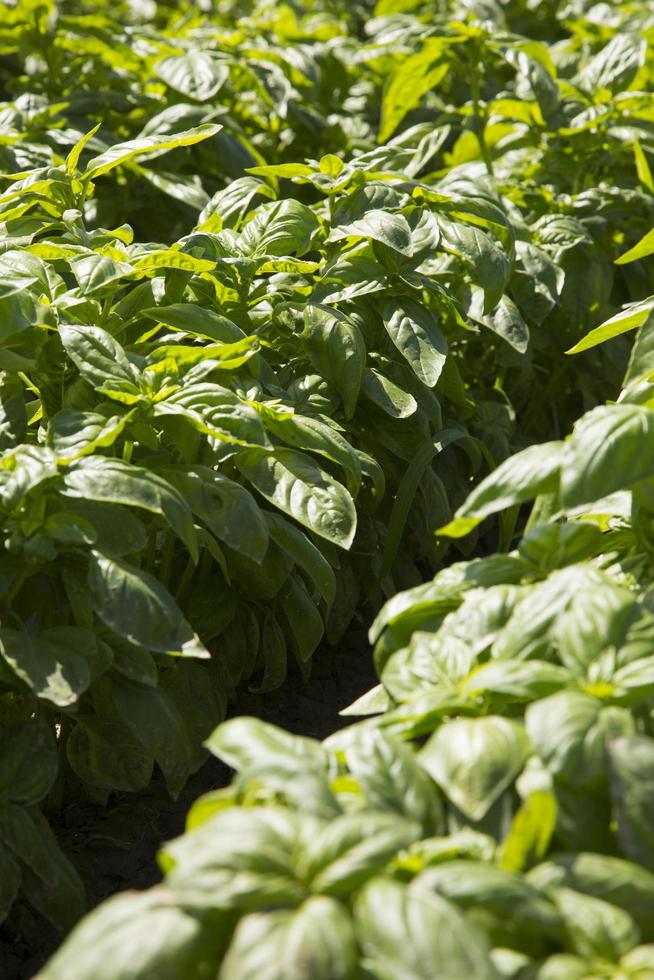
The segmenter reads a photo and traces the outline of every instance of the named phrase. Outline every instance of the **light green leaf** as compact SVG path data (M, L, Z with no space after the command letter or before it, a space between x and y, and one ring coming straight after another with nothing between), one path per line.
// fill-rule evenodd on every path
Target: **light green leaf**
M123 165L134 159L154 154L158 154L180 147L192 145L214 136L221 130L222 126L214 124L204 124L193 129L175 134L163 134L137 138L123 143L116 144L102 154L90 160L84 173L84 178L93 180L118 166Z
M418 755L419 762L439 785L454 804L470 819L477 821L482 819L495 801L519 774L527 757L529 745L524 727L518 722L498 716L449 721L436 731Z
M400 298L387 301L383 311L383 320L385 328L394 345L407 361L419 379L429 387L433 387L440 377L448 351L447 342L440 329L436 316L429 310L408 298Z
M236 456L236 465L243 476L272 504L320 536L344 548L350 548L356 529L356 513L354 503L347 490L323 470L307 455L295 450L279 448L272 453L255 450L247 450Z

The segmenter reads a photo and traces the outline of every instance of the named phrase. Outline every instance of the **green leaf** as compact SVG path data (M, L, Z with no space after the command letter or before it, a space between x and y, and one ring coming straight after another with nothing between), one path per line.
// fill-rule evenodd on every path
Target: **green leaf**
M641 866L654 870L654 835L650 818L654 797L654 740L644 736L635 735L625 738L617 738L610 743L608 749L611 783L611 792L617 824L618 837L624 853Z
M300 829L309 836L316 835L325 823L312 816L300 816L293 811L279 807L231 807L217 813L191 832L166 844L158 857L166 875L167 885L180 903L213 910L235 908L244 911L268 910L271 906L294 908L309 896L306 886L297 879L295 868Z
M296 575L290 575L280 592L280 605L291 631L300 661L306 661L311 657L317 648L324 634L324 621L302 580Z
M40 972L41 980L68 980L72 972L78 980L115 980L119 977L144 980L156 975L158 980L206 980L206 963L217 963L228 942L230 924L223 925L215 916L209 923L199 912L180 907L168 890L157 888L142 892L131 891L113 897L93 911L71 934L53 957Z
M472 491L452 522L439 530L439 534L457 537L470 531L487 516L538 496L556 490L565 449L564 442L555 441L528 448L508 458L494 470Z
M266 203L258 208L253 218L244 225L240 232L239 246L246 256L273 256L302 255L308 250L312 236L318 228L318 220L310 209L305 205L292 199Z
M92 682L94 661L98 658L96 639L93 631L74 626L60 626L34 633L23 630L0 629L0 655L18 677L22 680L40 697L62 707L75 703Z
M272 504L318 535L344 548L349 548L353 540L356 528L356 513L353 500L345 488L323 470L308 456L298 451L281 448L272 453L255 450L242 451L236 458L236 465L243 476Z
M152 575L124 561L104 555L97 551L91 551L89 570L89 586L96 615L112 630L131 642L153 652L203 658L208 658L208 653L167 591Z
M66 744L67 758L74 772L85 783L102 790L134 792L141 791L147 787L152 777L153 761L152 757L130 731L128 727L116 719L96 716L85 716L79 718Z
M305 737L291 734L283 729L253 717L241 716L229 720L220 725L204 743L210 752L236 770L245 769L253 765L273 765L281 759L295 758L307 761L314 767L327 768L327 755L319 741Z
M391 136L407 113L419 105L423 96L437 86L447 73L449 68L448 60L444 56L447 51L447 41L439 38L428 38L418 52L404 59L389 78L384 90L381 109L381 120L378 138L379 143L384 143ZM389 4L387 0L384 9L379 11L380 4L377 5L377 16L383 16ZM406 0L403 1L402 9L407 6Z
M644 301L627 305L624 309L588 333L573 347L568 350L565 354L575 354L589 349L633 329L640 327L648 321L654 307L654 297Z
M61 463L70 463L80 458L95 453L96 449L107 448L113 445L131 420L131 414L109 417L93 412L83 412L72 409L63 409L52 417L48 426L47 443L54 451Z
M508 835L503 841L500 862L500 867L508 871L518 872L527 870L530 866L543 859L547 851L556 825L557 813L556 797L548 791L534 791L527 799L514 816Z
M100 327L65 324L59 327L59 335L66 351L84 379L94 388L128 404L138 401L141 395L138 383L138 373L129 361L123 349L113 337Z
M621 265L629 263L646 257L654 253L654 229L652 229L633 247L616 259L616 264Z
M554 892L553 897L561 915L569 944L577 955L588 957L600 957L613 962L638 943L640 936L639 930L629 914L623 910L600 899L580 894L567 888L557 888Z
M500 980L490 960L490 950L485 937L464 915L449 902L418 887L410 887L387 878L376 878L368 884L356 900L355 911L357 934L364 956L363 964L377 980L434 980L461 980L466 977L482 980Z
M69 930L85 911L84 888L76 870L61 850L45 818L38 809L30 809L13 804L0 808L0 837L23 865L21 888L23 893L34 907L59 929Z
M416 412L418 404L413 395L386 377L381 371L371 368L364 371L362 382L362 389L366 396L377 405L380 409L393 418L408 418Z
M567 443L562 469L561 490L563 502L568 508L598 500L618 490L629 489L638 482L654 475L654 411L639 405L615 404L599 406L584 415L575 426L571 440Z
M214 136L221 130L222 126L214 124L204 124L193 129L175 134L161 134L138 138L115 145L100 155L90 160L83 175L84 178L94 180L118 166L123 165L135 159L154 154L158 155L164 152L180 147L189 146Z
M399 486L388 523L388 531L382 555L381 577L385 577L391 570L399 550L406 523L420 483L427 469L435 456L443 451L450 445L463 437L464 432L456 429L444 429L432 439L420 446L408 464Z
M268 548L269 532L263 513L248 490L222 474L205 467L195 467L188 470L167 468L163 474L166 481L176 489L196 516L203 521L212 533L227 545L256 562L262 562Z
M480 718L449 721L436 731L418 755L419 762L439 785L452 802L470 819L477 821L482 819L495 801L513 781L522 769L528 754L528 739L523 726L518 722L498 716L490 716Z
M333 569L317 547L309 540L307 536L292 524L276 513L266 513L265 517L271 538L294 559L296 563L309 577L320 592L326 603L328 609L333 603L336 593L336 577Z
M165 58L155 64L155 74L170 87L197 102L207 102L215 96L229 78L229 66L211 51L195 50L187 54Z
M0 732L2 739L0 746L0 805L9 802L31 805L43 799L49 791L55 779L58 767L56 746L52 733L45 723L32 719L14 726L2 725Z
M407 361L419 379L429 387L433 387L440 377L448 351L448 347L434 314L411 299L403 297L386 302L383 312L383 319L385 328L394 345Z
M381 732L371 729L357 738L345 752L348 768L363 790L369 807L394 812L411 820L419 822L425 835L438 834L444 831L444 810L440 795L425 771L418 763L411 749Z
M19 866L4 843L0 839L0 922L4 921L9 913L13 904L17 897L21 883L21 874Z
M198 548L190 507L181 494L162 477L155 473L120 460L95 456L91 458L84 458L73 464L63 476L64 494L70 497L136 507L162 516L186 546L195 562L198 556Z
M346 419L350 419L356 408L366 363L366 345L360 330L348 317L336 310L316 305L308 304L304 309L304 327L300 337L311 363L324 378L332 382L341 395Z
M537 754L556 779L574 787L586 786L606 775L606 744L607 732L601 721L602 702L580 691L569 690L559 692L532 704L527 709L525 721L529 737Z
M347 980L354 977L358 954L353 926L348 912L341 904L326 896L315 896L308 899L296 910L252 914L241 920L218 974L218 980Z
M344 897L355 892L366 881L378 873L400 851L406 848L419 837L419 826L395 814L367 810L345 814L329 822L320 834L308 841L299 866L301 878L308 882L313 891L338 897Z
M376 241L409 258L413 255L414 249L411 228L407 220L402 214L376 209L370 209L356 220L343 224L335 225L330 233L329 241L336 241L346 238L364 238Z
M487 233L472 225L449 221L439 218L442 235L442 244L445 249L460 257L470 268L474 279L484 290L486 299L484 312L489 313L493 311L502 298L511 272L510 264L504 250Z
M194 762L194 753L186 721L167 692L150 684L141 684L123 677L118 677L111 680L111 698L118 717L159 766L165 778L167 788L173 799L178 796L193 768Z

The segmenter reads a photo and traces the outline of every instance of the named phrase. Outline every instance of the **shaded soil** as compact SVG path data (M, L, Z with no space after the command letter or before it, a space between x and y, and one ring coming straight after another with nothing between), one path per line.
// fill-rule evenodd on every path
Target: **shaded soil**
M155 856L162 843L182 833L186 814L192 802L202 793L226 785L230 780L232 770L213 757L190 779L177 800L170 800L161 779L155 779L147 792L136 794L114 794L106 808L87 804L71 803L64 807L58 824L53 827L64 850L75 865L85 884L89 909L113 894L128 889L143 889L157 883L161 877ZM290 675L281 690L262 696L244 693L232 707L230 715L255 715L295 733L321 739L349 723L350 719L338 717L340 711L377 682L365 631L351 630L346 639L336 650L322 649L313 657L311 677L305 682L296 674ZM6 921L0 927L0 980L30 980L60 943L61 937L43 918L25 905L17 903Z

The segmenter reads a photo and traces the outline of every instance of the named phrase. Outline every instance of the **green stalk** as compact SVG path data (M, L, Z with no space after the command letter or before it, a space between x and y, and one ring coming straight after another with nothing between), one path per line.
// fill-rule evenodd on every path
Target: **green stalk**
M175 546L175 536L172 531L166 531L164 536L159 573L159 577L162 584L168 589L171 580Z
M189 556L177 589L175 593L175 597L178 603L182 601L188 591L196 569L196 566L191 556Z
M474 121L474 130L477 140L482 158L485 164L487 171L490 176L494 175L492 156L485 138L485 131L487 119L485 108L481 109L480 94L479 76L473 68L470 84L471 95L473 103Z

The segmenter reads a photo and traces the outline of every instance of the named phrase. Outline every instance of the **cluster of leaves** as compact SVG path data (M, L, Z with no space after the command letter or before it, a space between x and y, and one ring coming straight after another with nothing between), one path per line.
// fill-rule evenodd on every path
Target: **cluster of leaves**
M232 786L200 797L189 813L187 833L161 850L164 883L149 892L114 897L81 924L46 968L43 980L63 980L74 966L80 978L147 977L166 963L170 977L279 978L487 978L491 980L645 980L654 974L654 849L650 824L654 798L654 614L651 601L654 572L654 313L629 308L581 345L640 323L620 399L584 414L568 439L531 447L509 458L478 486L442 534L465 534L471 525L503 509L534 500L531 516L515 550L452 564L426 584L398 594L385 605L371 629L380 684L344 713L370 716L319 744L248 717L222 724L206 743L212 752L238 771Z
M591 7L517 4L379 1L376 6L321 0L310 3L114 4L20 0L7 8L0 33L0 304L0 800L0 917L21 892L58 925L68 926L82 906L81 884L54 844L38 805L58 806L73 792L97 799L146 787L157 765L174 795L207 754L201 745L243 682L264 693L283 682L289 659L305 672L320 641L337 642L358 610L368 616L390 595L431 575L453 548L469 556L479 539L475 495L454 520L461 538L433 537L465 499L472 478L493 470L492 488L513 480L511 451L567 433L572 420L618 385L628 353L627 337L601 348L581 339L615 313L623 329L643 323L654 284L645 257L653 206L650 4L620 7L605 25ZM421 667L395 656L393 624L387 624L379 664L389 708L382 726L410 737L429 730L415 706ZM506 585L505 613L545 575L537 560L518 557L513 579L488 580L458 563L442 573L453 615L469 586ZM527 458L527 472L545 473L533 493L546 492L563 459L560 442ZM478 663L453 656L445 709L425 708L427 718L462 710L458 684ZM490 496L501 515L500 546L508 546L525 491ZM606 535L584 526L579 559L607 552ZM586 486L562 499L579 506L597 498L590 466ZM647 527L647 501L639 501L638 534ZM563 350L582 343L580 358L563 358Z

